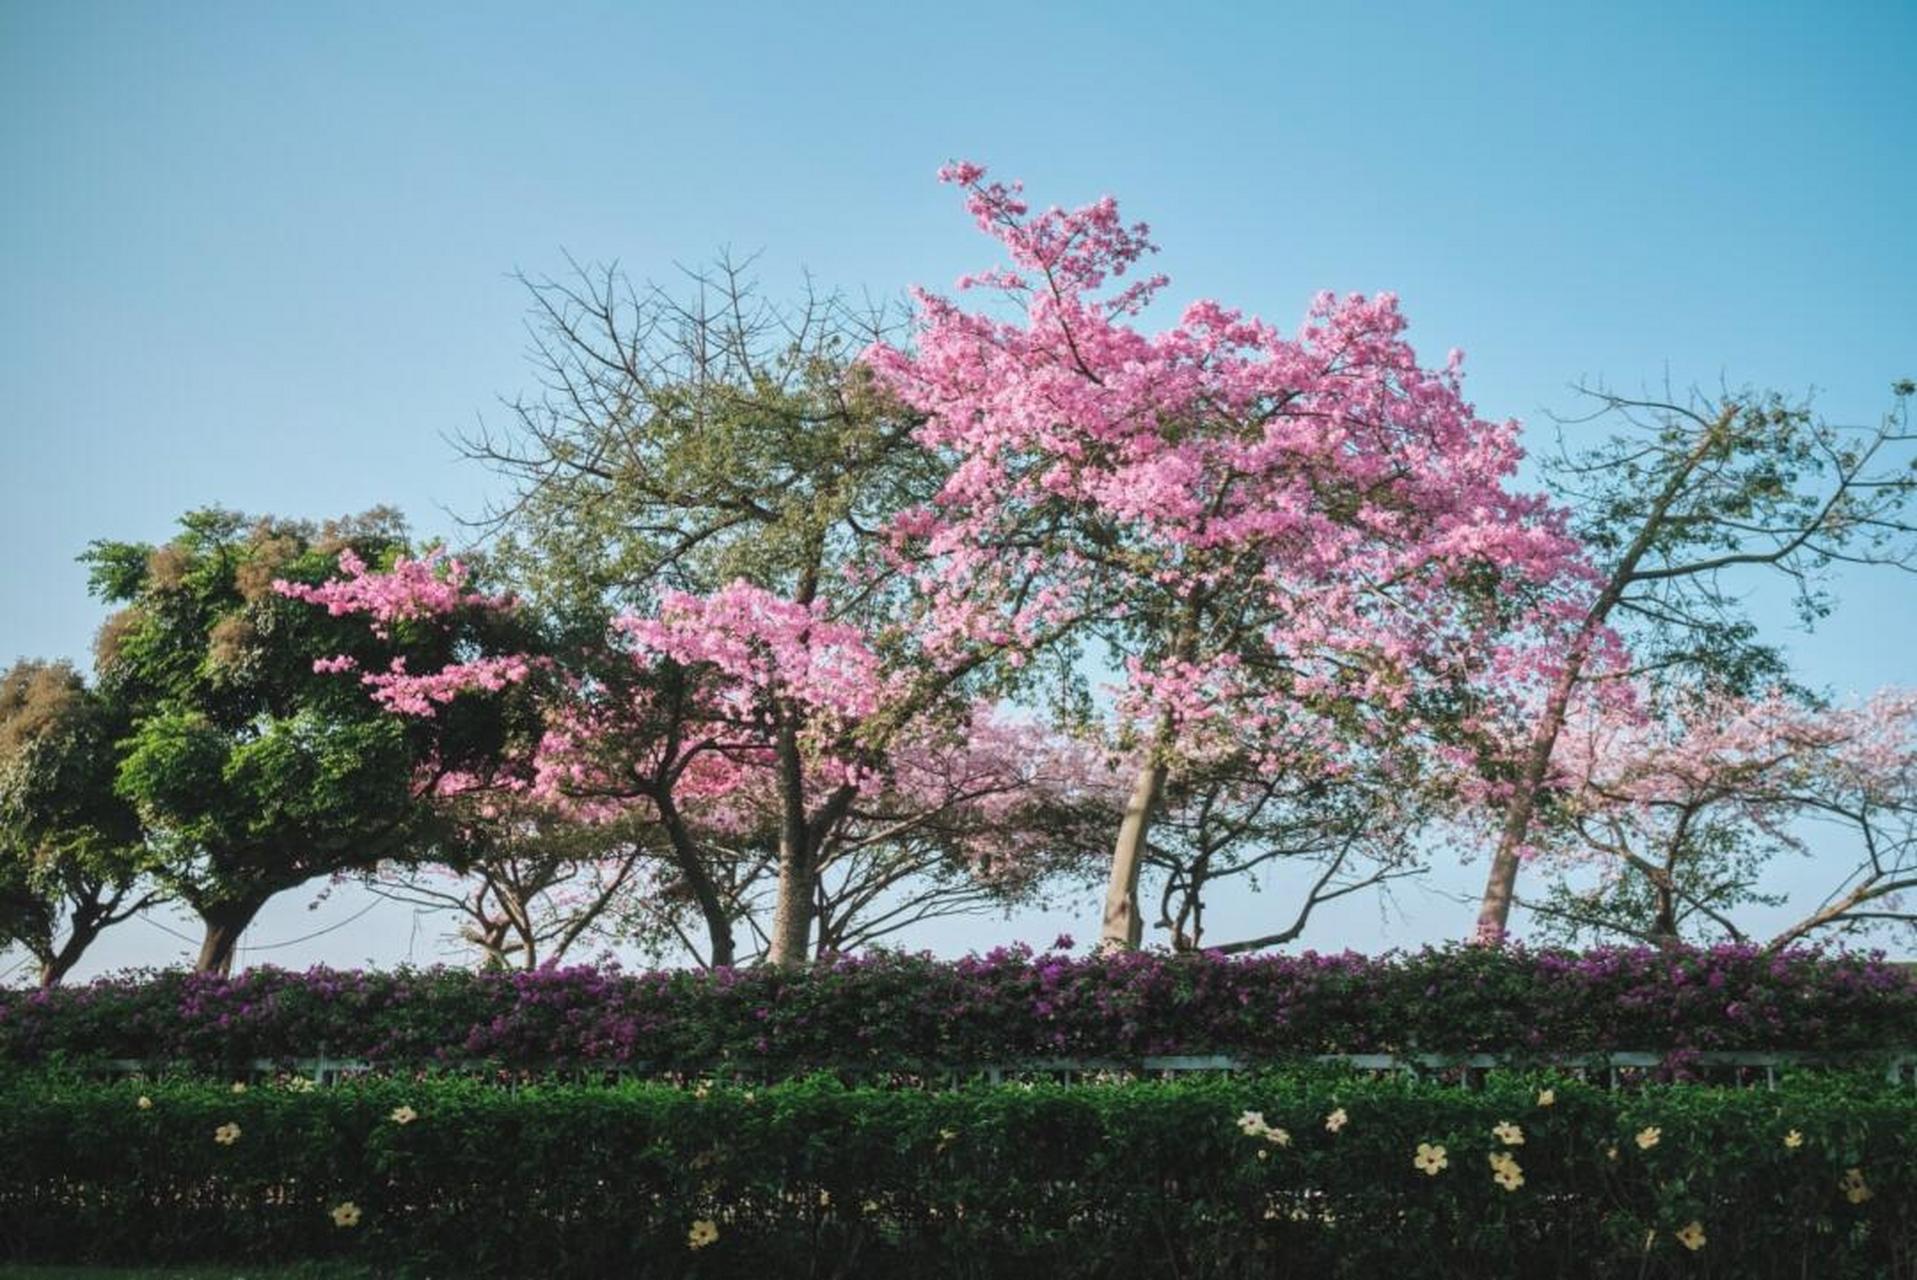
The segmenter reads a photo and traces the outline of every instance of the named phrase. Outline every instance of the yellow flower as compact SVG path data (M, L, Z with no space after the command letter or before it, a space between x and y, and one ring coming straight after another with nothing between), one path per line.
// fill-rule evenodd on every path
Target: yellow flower
M1238 1126L1244 1135L1253 1137L1265 1135L1269 1127L1261 1112L1248 1110L1241 1113L1237 1121Z
M1270 1143L1282 1147L1290 1147L1292 1139L1288 1131L1279 1127L1272 1127L1265 1131L1264 1136Z
M1513 1157L1507 1153L1497 1152L1489 1155L1489 1163L1493 1170L1494 1180L1507 1191L1514 1192L1525 1183L1521 1168Z
M1327 1116L1325 1122L1325 1129L1330 1132L1337 1133L1348 1123L1348 1116L1344 1108L1337 1108Z
M349 1228L357 1225L360 1220L362 1211L354 1202L348 1201L335 1206L331 1211L331 1217L336 1226L342 1228Z
M1875 1193L1867 1186L1861 1168L1850 1168L1838 1185L1850 1203L1860 1204L1872 1198Z
M318 1087L313 1079L301 1076L296 1076L288 1080L286 1087L289 1091L300 1093L311 1093Z
M688 1247L694 1250L700 1249L709 1245L717 1240L719 1233L716 1223L708 1219L700 1219L692 1224L688 1234Z
M1606 1155L1609 1160L1616 1161L1619 1157L1619 1150L1616 1145L1612 1145L1606 1148Z
M138 1098L136 1105L140 1110L150 1110L154 1106L152 1099L147 1096L143 1095Z
M418 1113L409 1105L403 1105L396 1108L390 1113L389 1118L392 1122L402 1125L409 1124L418 1118Z
M695 1086L693 1090L694 1097L702 1100L708 1097L710 1092L710 1086L708 1082L701 1080Z
M1522 1145L1525 1140L1521 1127L1508 1121L1502 1121L1493 1128L1493 1134L1499 1141L1508 1146Z
M1649 1126L1640 1131L1636 1136L1635 1140L1640 1149L1647 1150L1657 1145L1661 1139L1661 1128L1656 1126Z
M1549 1107L1555 1105L1555 1089L1547 1088L1540 1091L1537 1096L1537 1106L1542 1107Z
M1700 1222L1693 1220L1675 1233L1675 1238L1686 1248L1692 1251L1700 1250L1706 1244L1706 1234Z
M237 1142L241 1134L241 1128L237 1123L229 1122L218 1127L215 1131L214 1138L217 1143L230 1146Z
M1800 1131L1792 1128L1782 1139L1784 1147L1789 1150L1796 1150L1803 1145L1804 1138Z
M245 1082L234 1082L231 1088L231 1092L235 1094L242 1094L246 1092L248 1087Z
M1426 1143L1419 1143L1414 1161L1415 1167L1430 1176L1435 1176L1449 1165L1445 1146Z

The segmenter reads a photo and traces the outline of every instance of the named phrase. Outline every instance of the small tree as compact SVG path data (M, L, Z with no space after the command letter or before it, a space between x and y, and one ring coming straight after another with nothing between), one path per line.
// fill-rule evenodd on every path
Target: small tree
M625 628L652 620L674 631L685 652L659 654L689 682L647 692L644 708L629 703L627 676L586 682L574 738L614 746L635 714L653 728L630 741L630 758L593 785L623 789L658 810L682 878L705 916L714 957L731 954L718 925L741 908L723 894L750 863L717 868L676 795L682 760L742 762L774 774L778 885L767 953L779 963L808 957L826 837L848 814L863 785L850 761L878 758L918 734L921 719L948 717L1001 675L991 645L929 659L924 637L913 629L908 582L872 553L892 514L927 498L944 477L944 462L912 443L916 417L875 389L854 356L888 330L885 314L863 314L830 295L809 294L793 309L768 305L734 264L722 264L680 295L603 270L532 284L536 357L544 395L514 402L508 425L468 441L471 453L511 478L516 492L497 517L505 557L541 602L583 612L598 608ZM851 714L787 678L850 635L879 661L865 672L887 690L882 712ZM786 656L743 675L707 659L776 642ZM664 726L682 714L722 737L689 739ZM751 743L738 736L734 710L752 704ZM694 653L701 628L717 647Z
M360 669L387 698L432 701L440 691L407 675L473 655L499 689L520 672L514 663L487 665L486 651L511 639L515 652L524 647L502 608L475 605L452 627L418 627L410 605L398 598L375 630L295 601L274 584L317 584L340 562L394 564L408 551L402 523L388 510L321 526L212 510L186 515L176 538L162 545L95 542L88 554L95 594L123 608L105 626L96 664L104 693L127 714L131 730L118 748L115 789L141 816L150 875L200 916L206 930L196 966L226 972L240 934L272 896L310 881L397 860L453 856L432 799L489 773L512 729L508 706L498 699L466 698L437 717L407 721L390 715L332 674L344 666ZM412 587L429 592L458 591L428 570Z
M134 809L115 793L116 741L126 730L125 720L67 664L21 661L0 677L0 941L22 945L38 963L41 986L57 985L104 930L156 902L161 894L141 887L142 831Z
M595 824L573 820L538 802L506 795L461 800L464 857L459 868L398 863L380 869L367 879L372 892L395 901L455 915L459 937L480 952L484 968L529 970L561 962L589 941L613 942L634 916L636 900L648 894L659 857L647 831L632 823Z

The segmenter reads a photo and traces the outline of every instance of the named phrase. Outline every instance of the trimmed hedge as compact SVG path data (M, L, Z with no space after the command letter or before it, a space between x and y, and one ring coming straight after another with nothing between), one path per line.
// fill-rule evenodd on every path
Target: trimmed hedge
M519 1067L618 1062L668 1072L792 1075L822 1068L932 1069L1050 1057L1126 1060L1153 1054L1227 1053L1264 1061L1317 1053L1417 1051L1575 1053L1614 1049L1666 1051L1680 1066L1686 1050L1884 1051L1917 1046L1917 976L1875 957L1803 951L1774 955L1733 947L1675 953L1626 948L1575 952L1455 947L1374 958L1354 954L1251 957L1132 955L1081 958L1012 948L953 962L890 953L796 969L631 973L586 968L485 974L440 969L387 972L253 970L231 979L174 972L109 979L49 992L0 991L0 1060L24 1064L121 1058L217 1065L326 1054L402 1065L482 1059Z
M450 1078L381 1079L319 1092L198 1082L94 1083L36 1073L0 1080L0 1257L53 1262L342 1260L415 1276L1251 1277L1690 1276L1869 1278L1909 1276L1917 1266L1917 1100L1846 1076L1793 1081L1777 1093L1683 1086L1614 1094L1569 1081L1497 1076L1483 1092L1319 1073L1148 1083L914 1091L847 1088L825 1077L760 1088L683 1089L657 1083L505 1090ZM1420 1143L1445 1148L1435 1176L1416 1164ZM1495 1178L1494 1156L1513 1158L1520 1177Z

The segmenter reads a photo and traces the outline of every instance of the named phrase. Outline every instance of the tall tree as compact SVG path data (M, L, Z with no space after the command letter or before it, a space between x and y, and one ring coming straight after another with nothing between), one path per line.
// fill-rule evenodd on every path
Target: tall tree
M945 476L946 462L912 442L916 417L876 390L854 357L887 332L886 316L859 312L831 295L810 295L792 309L766 303L737 265L723 263L682 294L632 284L616 270L578 271L572 280L533 282L535 351L543 393L514 403L508 424L468 441L470 452L514 481L513 498L492 516L502 535L502 556L540 601L636 622L659 621L686 639L701 626L709 639L731 635L714 653L661 653L669 666L690 678L673 707L715 731L746 700L769 739L767 768L776 776L778 883L768 955L792 964L808 955L825 841L850 810L863 785L847 758L883 755L926 717L949 718L1004 676L990 644L932 656L910 622L909 581L873 552L893 513L928 498ZM844 648L846 634L879 659L861 696L886 688L885 707L852 715L787 677ZM665 784L680 781L679 750L715 759L747 749L727 727L725 744L647 733L647 750L669 743L674 752L627 773L671 833L684 815ZM703 875L689 828L678 861L700 898L717 954L722 875ZM712 656L776 644L785 657L746 673L711 660ZM609 707L589 681L586 692L594 714L630 716L634 707ZM656 720L661 704L649 695L647 715Z
M1830 571L1856 565L1917 569L1917 521L1909 511L1917 481L1907 403L1917 384L1895 384L1895 407L1873 426L1859 428L1830 423L1807 406L1772 395L1743 393L1686 402L1625 397L1597 390L1593 416L1617 427L1602 444L1546 461L1547 484L1576 514L1576 527L1600 571L1597 586L1574 617L1562 667L1514 721L1516 746L1504 767L1501 818L1478 919L1478 937L1495 943L1506 932L1520 865L1538 823L1556 801L1554 754L1567 722L1620 695L1614 686L1649 682L1752 695L1789 675L1780 657L1763 639L1742 602L1755 574L1774 573L1794 591L1800 619L1808 626L1831 609Z
M1507 487L1519 460L1515 424L1483 422L1462 397L1458 359L1435 371L1418 364L1394 297L1317 299L1297 340L1215 302L1192 303L1170 330L1148 335L1135 321L1166 283L1159 275L1116 286L1153 249L1144 226L1123 224L1114 201L1033 214L1014 186L986 181L983 168L961 163L942 175L965 190L967 209L1012 261L960 283L996 293L1005 306L974 309L922 292L912 348L878 347L867 358L885 385L926 419L917 439L954 467L933 500L898 522L942 632L1000 644L1067 629L1103 640L1124 683L1116 706L1137 770L1114 849L1101 933L1107 946L1136 947L1144 926L1137 893L1154 819L1171 780L1232 754L1250 775L1348 769L1362 759L1389 778L1472 727L1468 691L1513 680L1555 659L1554 646L1526 642L1554 622L1559 596L1583 589L1575 544L1545 502Z
M37 961L41 985L54 986L70 971L103 930L132 916L162 896L141 883L143 833L134 809L115 793L116 741L127 729L124 717L67 664L21 661L0 677L0 941L21 944Z

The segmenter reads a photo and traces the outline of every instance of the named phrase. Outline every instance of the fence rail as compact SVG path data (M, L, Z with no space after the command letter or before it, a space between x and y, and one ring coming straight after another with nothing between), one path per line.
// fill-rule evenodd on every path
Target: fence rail
M1403 1074L1472 1086L1500 1069L1551 1069L1616 1088L1636 1083L1674 1060L1671 1051L1607 1051L1580 1054L1374 1053L1304 1055L1296 1059L1255 1059L1232 1055L1150 1055L1131 1059L1055 1058L950 1066L929 1071L875 1067L870 1064L819 1064L819 1069L871 1076L906 1075L950 1085L979 1081L995 1084L1039 1079L1067 1082L1121 1078L1167 1078L1192 1074L1227 1074L1303 1062L1347 1067L1374 1074ZM1830 1053L1807 1051L1683 1051L1683 1067L1705 1079L1776 1088L1780 1071L1795 1069L1854 1069L1881 1066L1888 1083L1917 1087L1917 1049ZM547 1068L513 1067L486 1060L434 1064L434 1070L449 1074L526 1073L584 1081L622 1079L690 1079L722 1074L734 1078L751 1078L751 1072L695 1072L659 1070L644 1063L581 1063ZM310 1057L254 1060L228 1065L226 1074L257 1081L292 1075L326 1087L393 1065L362 1058L321 1055ZM114 1058L87 1065L91 1074L114 1078L206 1069L201 1064Z

